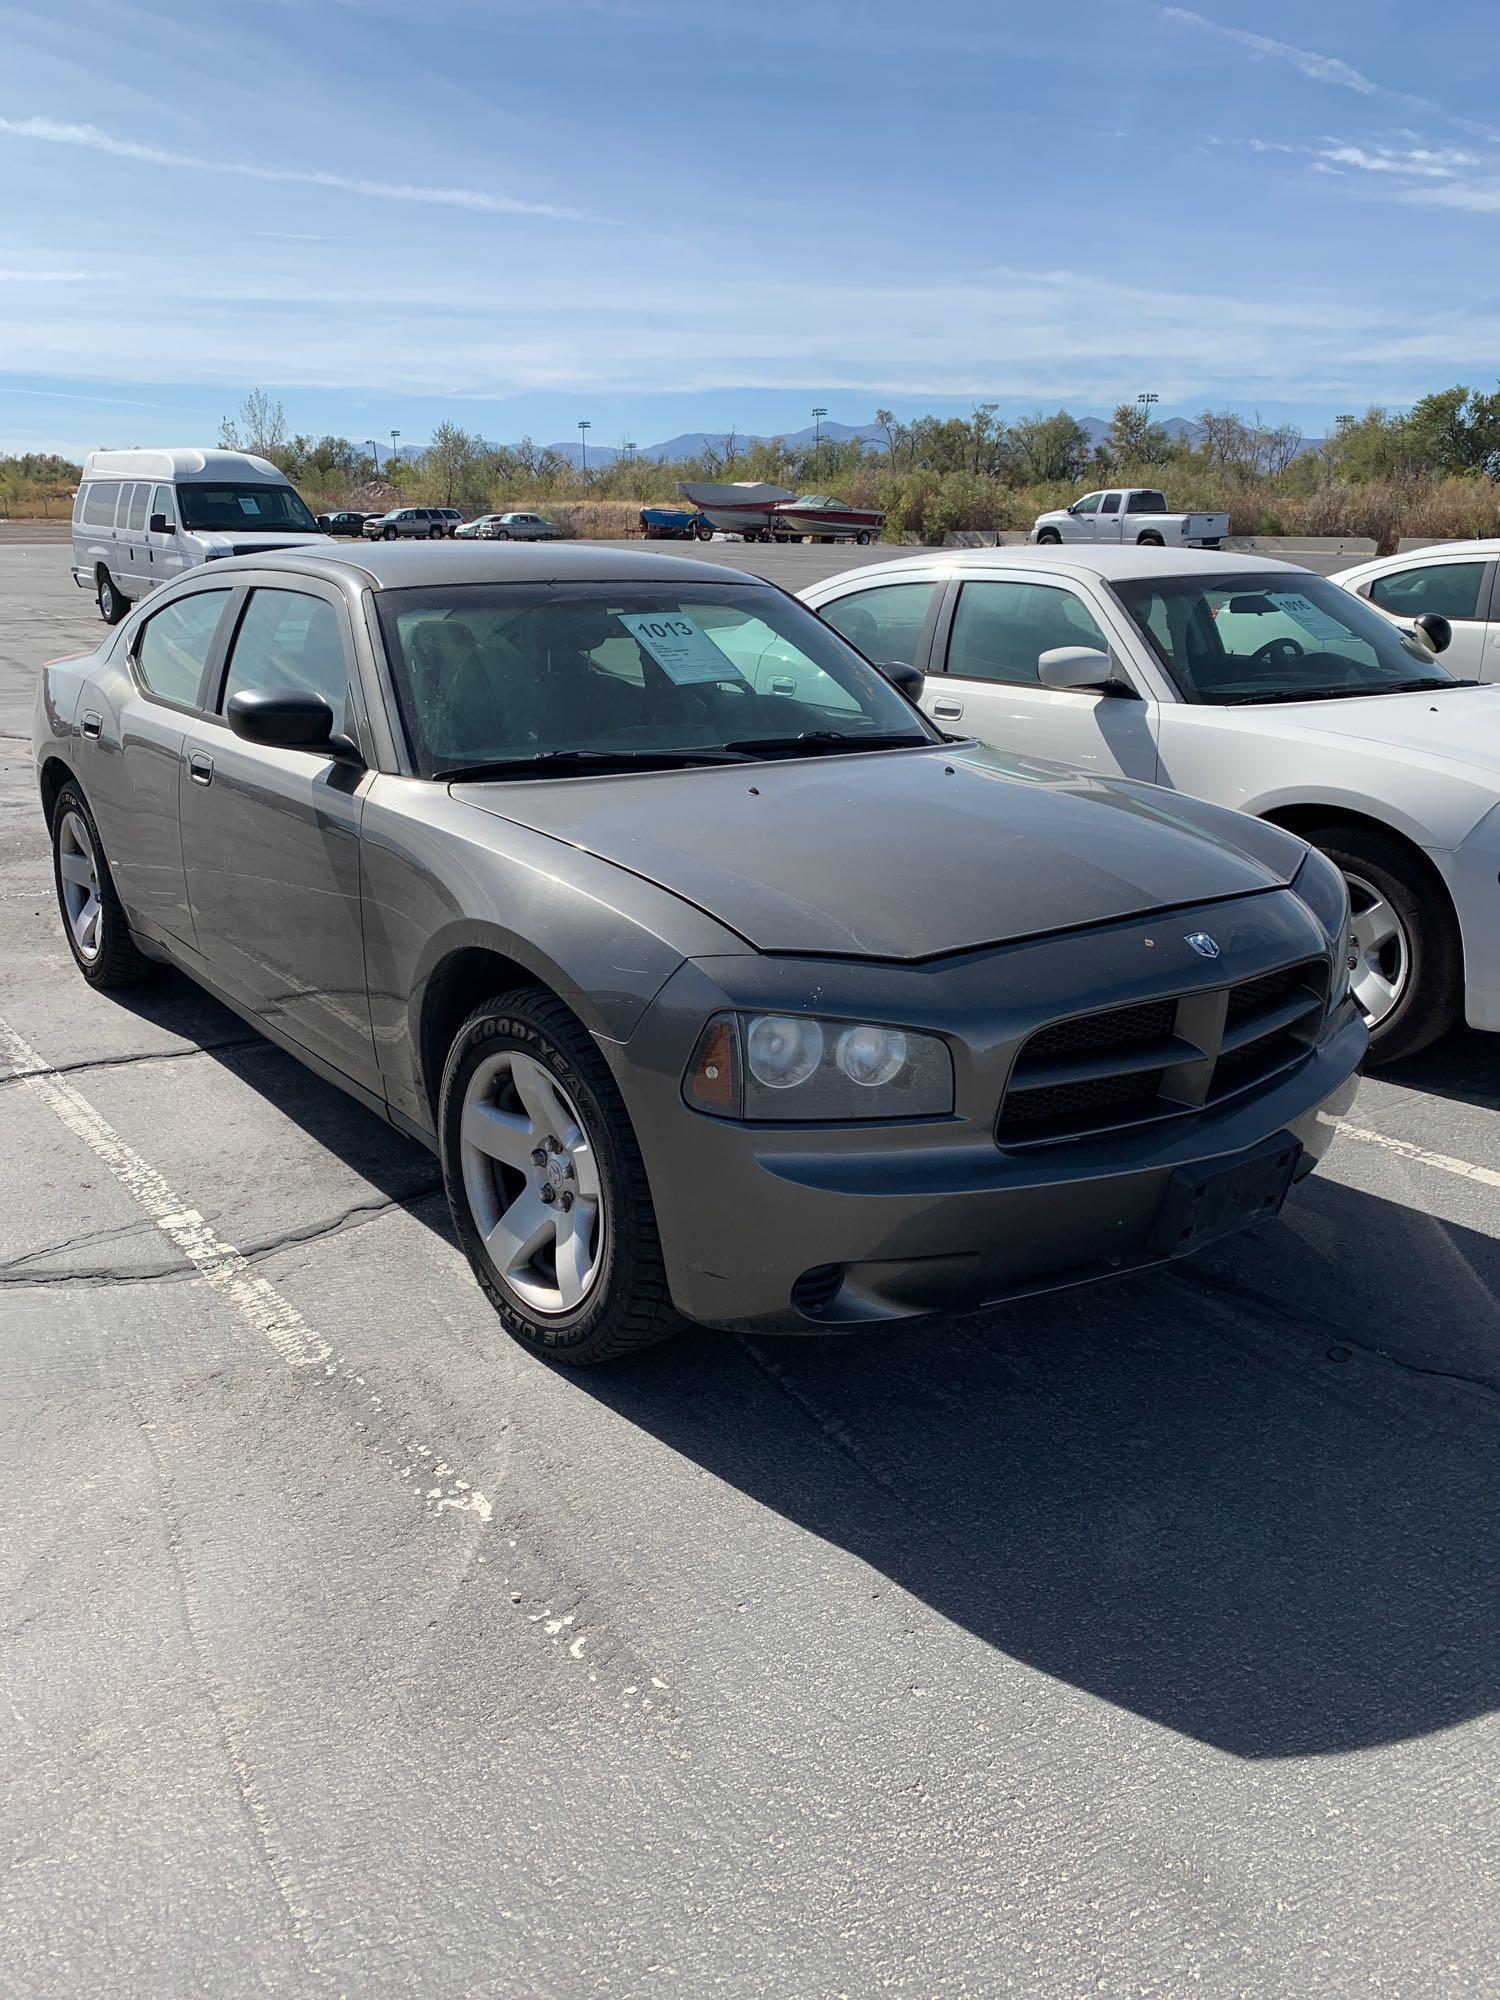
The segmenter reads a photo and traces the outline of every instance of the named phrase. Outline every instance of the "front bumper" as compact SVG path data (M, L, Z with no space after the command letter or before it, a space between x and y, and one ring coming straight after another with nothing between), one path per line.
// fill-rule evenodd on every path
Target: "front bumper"
M1029 1027L992 1017L988 1034L969 1014L961 990L950 996L950 1025L962 1023L963 1043L954 1042L958 1102L952 1119L866 1125L760 1125L715 1119L689 1110L679 1093L682 1072L702 1021L724 1003L723 984L760 981L759 1005L788 1005L796 981L814 976L826 1011L832 973L839 977L837 1009L927 1028L941 1017L913 1018L920 986L953 985L933 968L839 967L750 959L687 965L669 982L628 1046L604 1045L642 1145L674 1304L689 1319L729 1329L801 1332L962 1310L1134 1271L1166 1260L1151 1242L1175 1173L1209 1163L1228 1165L1286 1134L1304 1150L1298 1178L1321 1159L1353 1097L1368 1037L1355 1008L1346 1001L1299 1066L1242 1097L1133 1128L1010 1151L995 1143L996 1086ZM957 982L995 990L998 952L966 967ZM877 985L901 989L876 1008L866 996ZM1097 940L1079 939L1074 954L1086 955ZM1041 953L1055 940L1011 952ZM1131 997L1152 997L1138 979ZM1096 1005L1113 999L1084 988Z

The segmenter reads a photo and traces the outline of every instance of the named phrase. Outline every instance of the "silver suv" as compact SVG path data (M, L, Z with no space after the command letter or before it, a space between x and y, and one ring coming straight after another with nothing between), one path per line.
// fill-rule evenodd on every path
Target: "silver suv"
M430 507L401 507L366 521L364 531L366 536L380 540L392 541L401 538L437 539L452 535L463 516L458 509Z

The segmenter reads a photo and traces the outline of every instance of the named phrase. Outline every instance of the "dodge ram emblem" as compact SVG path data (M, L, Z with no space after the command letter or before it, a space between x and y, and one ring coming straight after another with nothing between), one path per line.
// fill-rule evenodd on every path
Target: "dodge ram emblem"
M1199 956L1210 960L1217 959L1220 954L1220 947L1212 937L1204 933L1186 934L1185 941Z

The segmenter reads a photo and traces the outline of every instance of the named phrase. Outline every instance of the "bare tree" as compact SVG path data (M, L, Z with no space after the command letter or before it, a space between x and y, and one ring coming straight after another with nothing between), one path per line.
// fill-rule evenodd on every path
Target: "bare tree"
M257 388L248 393L236 417L226 417L221 420L220 443L222 447L270 458L284 449L288 441L288 425L281 401L273 401L265 391Z
M1260 458L1262 470L1271 478L1279 477L1288 470L1302 452L1303 434L1298 426L1286 424L1262 431L1260 442Z

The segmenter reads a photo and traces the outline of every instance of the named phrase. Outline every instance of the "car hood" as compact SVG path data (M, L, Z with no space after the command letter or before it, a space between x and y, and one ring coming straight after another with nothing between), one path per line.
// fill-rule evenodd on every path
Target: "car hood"
M958 746L626 775L454 785L456 799L584 850L690 901L762 951L912 960L1286 885L1306 854L1302 843L1279 829L1150 786L1096 781L1041 762Z
M1240 715L1253 718L1279 738L1292 734L1333 744L1355 741L1396 751L1403 762L1435 760L1467 765L1486 773L1492 786L1500 793L1500 683L1442 692L1420 692L1242 709Z
M191 529L184 531L206 549L229 553L247 541L252 541L259 547L270 549L324 544L331 539L325 532L294 529L260 528L248 521L244 528L232 531L214 531Z

